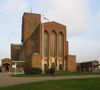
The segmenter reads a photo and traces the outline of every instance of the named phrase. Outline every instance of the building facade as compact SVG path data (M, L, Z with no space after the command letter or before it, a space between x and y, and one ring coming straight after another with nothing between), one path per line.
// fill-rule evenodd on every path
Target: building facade
M2 67L1 65L2 72L11 72L12 66L12 64L11 59L7 58L3 58L5 59L2 59Z
M67 58L66 66L66 70L69 72L76 72L77 70L76 57L75 55L68 55Z
M77 63L77 71L80 72L94 72L99 70L99 64L100 66L99 61L95 60L86 62Z
M28 13L24 13L22 20L22 36L21 40L22 44L11 44L11 60L13 60L26 61L24 69L25 68L38 68L42 70L43 72L46 68L50 68L54 67L58 72L60 70L67 71L67 61L71 60L75 63L76 63L76 58L73 60L67 57L69 56L68 49L67 32L66 26L59 23L53 21L44 23L41 22L41 16L40 14ZM77 67L75 66L77 65L73 64L73 67ZM75 69L74 69L70 71L75 71Z

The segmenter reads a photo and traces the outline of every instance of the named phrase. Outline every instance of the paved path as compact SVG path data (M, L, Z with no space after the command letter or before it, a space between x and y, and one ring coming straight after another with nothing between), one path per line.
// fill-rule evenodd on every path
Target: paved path
M100 78L100 75L88 75L74 76L51 76L41 77L43 76L39 77L11 77L6 74L2 73L0 73L0 87L6 86L19 84L23 83L36 82L50 80L54 80L67 79L75 79L88 78Z

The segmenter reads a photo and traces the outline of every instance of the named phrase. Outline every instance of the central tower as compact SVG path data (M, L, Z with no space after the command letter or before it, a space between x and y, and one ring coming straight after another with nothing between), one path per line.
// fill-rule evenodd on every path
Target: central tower
M34 34L34 32L40 24L41 23L41 19L39 18L41 18L40 14L28 13L24 13L22 20L22 37L21 41L24 43L32 34L33 32Z

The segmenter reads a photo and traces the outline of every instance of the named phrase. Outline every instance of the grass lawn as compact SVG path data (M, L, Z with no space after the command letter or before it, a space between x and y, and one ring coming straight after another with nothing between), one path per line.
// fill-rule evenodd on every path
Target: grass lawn
M100 75L100 72L56 72L56 75L59 76L65 76L78 75Z
M23 84L11 86L4 87L0 88L0 90L100 90L100 78L95 78L97 79L78 79L74 80L76 79L68 80L61 80L51 81L37 82L33 83Z
M66 76L79 75L100 75L100 72L66 72L60 71L62 72L57 72L53 75L58 76ZM10 76L19 77L36 77L43 76L47 76L49 75L37 74L19 74L17 75L12 75Z

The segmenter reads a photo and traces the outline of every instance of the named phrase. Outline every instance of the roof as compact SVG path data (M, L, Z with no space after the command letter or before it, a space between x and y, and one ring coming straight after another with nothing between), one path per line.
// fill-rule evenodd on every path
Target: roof
M47 24L51 23L59 25L66 27L66 25L64 25L58 22L54 21L49 21L51 22L46 22L43 24Z
M22 46L24 44L12 44L10 45L17 46Z
M4 58L1 60L12 60L9 58Z
M29 16L36 15L40 15L40 14L28 12L24 12L23 16Z
M78 64L82 63L86 63L95 62L100 62L97 60L91 60L91 61L79 62L78 63Z

